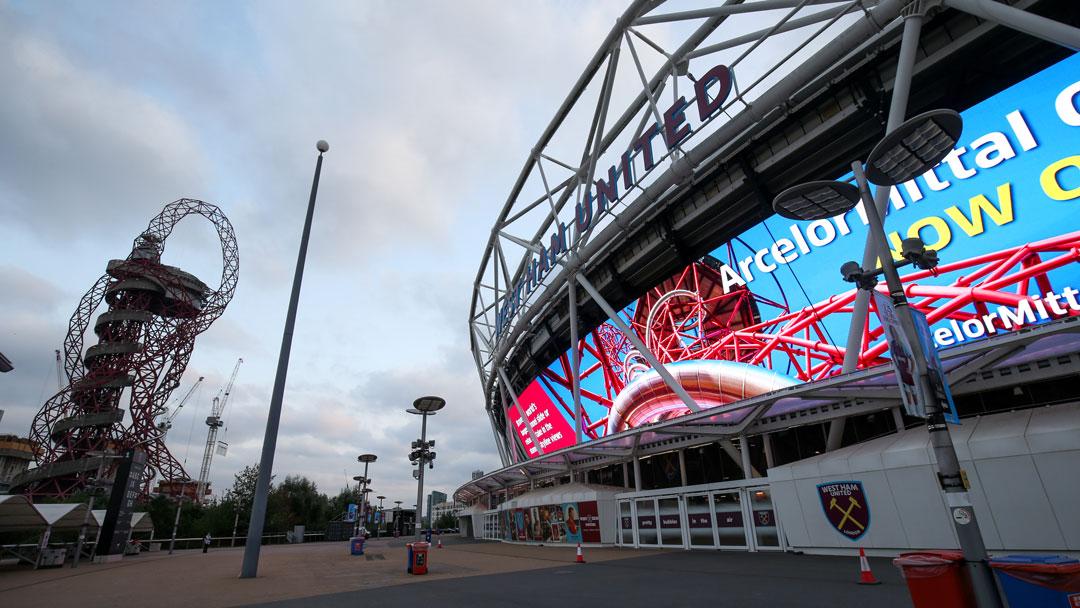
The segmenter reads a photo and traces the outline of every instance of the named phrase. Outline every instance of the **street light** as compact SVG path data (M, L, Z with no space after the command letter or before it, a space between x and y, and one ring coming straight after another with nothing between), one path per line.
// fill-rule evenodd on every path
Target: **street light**
M777 196L773 203L774 210L783 217L799 220L818 220L847 212L862 201L873 241L878 246L881 271L864 270L857 262L846 262L841 269L844 280L855 283L859 289L872 290L877 282L876 276L883 273L902 330L913 352L920 391L916 391L916 398L927 415L927 426L935 454L939 477L964 557L969 568L977 605L981 607L997 607L1001 605L994 581L986 562L986 551L972 504L966 490L955 449L940 404L926 398L932 394L929 384L927 359L919 345L921 341L892 256L882 219L870 194L868 181L883 187L890 187L910 180L930 170L951 152L962 131L962 119L956 112L949 110L933 110L911 118L886 135L872 150L865 165L857 161L852 163L856 185L839 182L816 181L789 188ZM905 260L899 266L914 265L924 270L937 266L937 253L928 249L917 237L902 242L901 253Z
M381 495L376 497L379 501L379 517L380 521L378 526L376 526L377 538L381 538L381 528L384 524L383 505L383 501L386 497Z
M416 516L416 536L420 539L422 532L424 465L428 464L432 469L435 453L428 448L434 447L434 441L429 443L426 439L426 421L428 416L433 415L445 406L446 402L443 398L432 396L425 396L415 400L412 408L405 410L409 413L422 416L422 431L420 440L412 444L413 450L410 454L410 462L419 465Z
M361 496L361 518L363 519L365 528L366 530L367 516L367 505L366 501L367 487L371 480L368 476L368 470L370 463L377 461L377 455L368 453L370 454L363 454L357 457L358 462L364 463L363 488Z
M256 578L266 514L267 503L280 420L283 399L299 297L303 276L323 158L329 147L327 141L319 140L316 145L318 153L300 245L279 356L259 465L259 472L252 504L251 517L245 547L240 578Z

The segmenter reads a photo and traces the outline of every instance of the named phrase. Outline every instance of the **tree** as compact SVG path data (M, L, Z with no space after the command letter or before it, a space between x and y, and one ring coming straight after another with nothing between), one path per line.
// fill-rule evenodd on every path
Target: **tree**
M246 466L234 476L233 487L227 490L221 502L224 511L228 512L227 518L229 525L228 536L232 531L232 523L236 521L238 534L246 530L249 524L251 508L259 473L259 464ZM273 480L275 476L271 475L270 491L273 492Z
M438 529L444 529L456 527L457 523L457 517L448 513L445 513L436 519L435 528Z
M342 519L345 515L348 509L348 504L355 504L359 506L361 502L361 494L358 488L342 488L338 495L332 498L328 499L328 510L326 514L328 520Z
M328 509L328 499L317 491L317 487L314 482L302 476L288 476L280 485L271 491L268 501L267 529L272 533L284 533L296 525L304 525L315 528L324 526Z
M235 502L241 504L250 505L254 496L259 473L259 464L245 466L243 470L236 474L234 478L234 483L231 489L226 492L224 500L228 502ZM276 477L272 475L270 487L272 491L273 485L272 480Z

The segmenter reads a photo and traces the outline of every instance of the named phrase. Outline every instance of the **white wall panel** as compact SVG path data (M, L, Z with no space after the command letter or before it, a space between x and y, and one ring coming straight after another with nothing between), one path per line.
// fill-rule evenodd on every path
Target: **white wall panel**
M1031 457L1027 455L979 460L976 466L1004 547L1011 549L1034 550L1061 550L1066 549L1063 536Z

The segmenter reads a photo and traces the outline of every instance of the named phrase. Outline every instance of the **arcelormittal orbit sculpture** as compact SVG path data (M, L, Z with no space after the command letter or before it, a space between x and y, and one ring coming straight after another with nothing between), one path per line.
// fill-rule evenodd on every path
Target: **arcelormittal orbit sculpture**
M167 205L137 238L127 259L109 261L105 272L82 298L71 319L63 347L68 385L47 401L32 422L31 435L37 450L37 466L13 480L13 491L35 496L66 497L84 487L89 479L96 477L102 453L119 454L135 446L147 453L147 465L143 475L143 492L158 473L166 479L187 478L182 466L170 452L153 418L177 387L189 361L196 337L221 315L234 294L238 277L238 251L232 225L217 206L193 199L181 199ZM176 267L161 263L166 241L178 222L191 215L203 217L215 226L222 247L222 274L218 288L212 289L196 277ZM83 351L84 336L92 320L97 343ZM108 310L93 318L104 300Z

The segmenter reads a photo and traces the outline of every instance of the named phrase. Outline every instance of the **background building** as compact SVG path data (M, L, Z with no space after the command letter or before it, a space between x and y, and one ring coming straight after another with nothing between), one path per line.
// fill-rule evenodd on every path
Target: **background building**
M451 516L456 522L449 527L457 527L456 518L465 507L465 504L455 501L444 501L433 504L431 514L432 520L437 525L444 516Z
M26 471L34 457L33 445L29 439L11 435L0 435L0 493L6 493L9 489L11 480L16 476Z
M425 497L424 519L423 524L427 526L431 525L434 520L432 517L433 511L433 506L447 501L447 494L440 491L433 491Z

